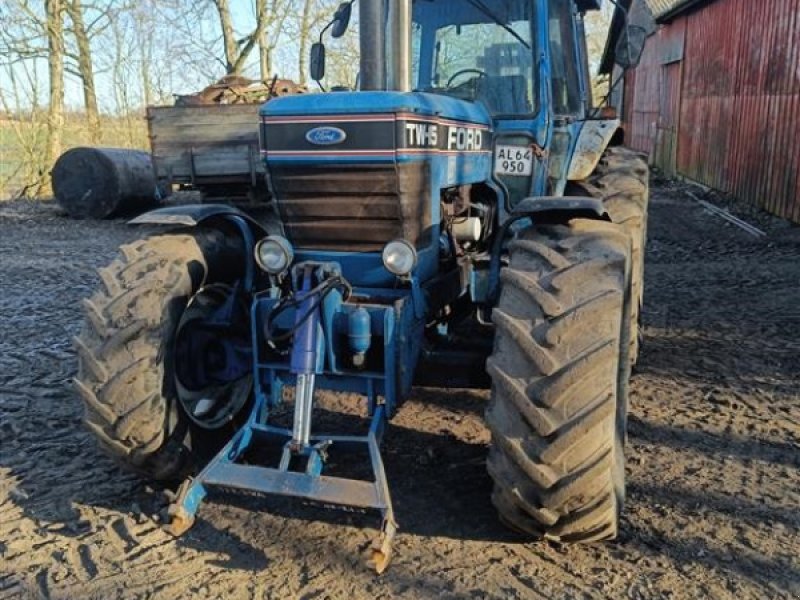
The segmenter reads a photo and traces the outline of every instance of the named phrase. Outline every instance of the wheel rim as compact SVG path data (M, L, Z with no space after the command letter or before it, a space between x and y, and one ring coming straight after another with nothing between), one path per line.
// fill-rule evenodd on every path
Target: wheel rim
M188 304L179 322L176 334L174 354L177 395L182 408L191 421L204 429L218 429L231 421L242 409L249 399L252 388L252 350L250 338L249 314L245 300L229 286L222 284L213 284L198 291Z

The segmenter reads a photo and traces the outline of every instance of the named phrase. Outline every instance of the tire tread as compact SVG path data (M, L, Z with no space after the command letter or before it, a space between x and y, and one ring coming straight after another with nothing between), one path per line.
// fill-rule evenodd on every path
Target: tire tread
M527 229L511 247L510 265L500 276L504 285L492 318L496 326L495 351L486 364L493 381L492 396L485 416L492 436L487 466L496 486L492 498L504 522L530 535L575 542L614 538L621 502L618 478L616 411L624 309L630 282L630 240L621 226L612 223L579 219L566 224Z
M79 373L75 380L76 389L85 409L84 422L106 452L123 465L153 479L170 480L183 477L190 467L191 452L183 445L183 432L170 427L173 400L165 392L164 346L171 341L165 338L165 332L174 331L179 311L170 310L171 303L186 303L199 285L192 273L195 264L201 265L207 275L206 255L224 241L220 231L200 231L187 234L158 236L123 246L119 257L108 266L98 270L102 284L91 298L83 301L85 320L81 333L74 339L79 361Z

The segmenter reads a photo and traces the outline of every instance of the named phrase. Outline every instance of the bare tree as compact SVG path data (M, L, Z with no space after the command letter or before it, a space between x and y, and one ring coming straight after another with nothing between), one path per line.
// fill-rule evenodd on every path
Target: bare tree
M299 31L298 68L298 80L300 84L305 84L307 80L307 57L312 26L320 19L319 12L312 22L311 8L312 10L312 0L304 0L302 13Z
M63 5L62 0L45 0L45 25L48 44L49 102L47 121L48 140L46 145L45 164L49 170L61 152L62 142L62 131L64 123L64 48L63 25ZM44 172L37 191L41 193L48 183Z
M43 176L47 169L42 151L47 139L47 127L39 101L40 96L39 79L36 61L21 61L12 65L3 64L3 79L4 85L0 87L0 106L7 117L4 127L14 135L5 142L11 142L14 152L2 157L6 163L3 175L0 179L0 197L7 194L19 197L26 196L39 190ZM5 37L8 32L2 31L0 36ZM28 107L24 111L21 107Z
M137 79L141 81L143 102L148 105L169 102L175 93L187 93L201 88L219 77L220 69L227 71L218 28L218 14L212 2L187 2L183 0L139 0L128 10L121 10L115 17L117 21L124 20L132 31L136 40L135 50L138 67ZM113 62L109 48L103 48L104 59L110 66Z
M262 32L260 46L262 79L267 80L272 76L273 68L273 56L285 32L289 16L295 11L295 3L291 0L269 0L269 7L263 14L261 21ZM268 0L257 0L265 5Z
M151 68L154 61L154 30L155 22L149 9L148 3L142 2L132 14L136 40L138 48L139 72L141 79L143 103L145 107L153 105L154 95Z
M0 106L8 119L3 124L3 134L12 133L7 138L4 134L4 146L10 142L12 151L1 154L3 178L0 182L0 194L20 196L34 195L44 189L47 180L46 175L49 168L47 150L49 125L47 112L41 108L46 101L46 86L41 85L40 68L47 63L48 51L46 31L46 19L43 3L32 4L27 0L8 0L0 6L0 20L4 24L0 29Z
M267 29L265 25L268 18L267 9L267 0L256 0L256 9L257 19L262 25L260 29L258 38L259 52L259 70L261 81L267 81L272 77L271 52L268 40Z
M256 0L256 25L253 32L237 42L228 0L213 0L218 13L222 34L227 74L240 74L246 61L256 44L259 43L262 55L261 61L262 67L269 67L269 61L263 57L263 38L269 15L267 0Z
M13 90L12 98L19 102L20 96L17 76L21 70L28 78L29 89L33 91L30 101L30 113L35 120L39 96L37 79L30 80L31 76L36 77L36 61L43 57L47 59L49 82L48 107L45 120L47 133L44 148L39 149L43 156L41 161L36 161L39 168L26 179L21 195L26 195L30 189L37 195L44 193L48 186L48 173L61 151L65 96L64 83L64 59L65 53L63 29L63 0L44 0L44 14L40 12L41 6L33 8L27 0L19 0L10 7L3 7L4 19L4 29L2 37L3 59ZM17 118L22 107L18 104L14 107ZM8 95L3 93L2 101L5 106L8 102Z
M67 0L66 9L72 23L72 31L76 41L78 70L81 79L90 141L94 144L98 144L100 140L100 123L92 57L92 53L89 35L84 20L83 8L80 0Z
M336 0L250 0L250 16L237 13L245 0L0 0L0 111L9 117L3 122L4 145L8 140L11 149L3 152L0 194L22 191L27 194L44 193L49 181L48 173L61 152L70 145L102 142L123 147L147 147L146 128L142 108L146 105L170 102L174 94L196 91L219 77L221 72L244 73L259 71L263 79L300 67L304 77L307 51L318 24L329 17ZM347 52L331 61L331 81L341 66L352 69L353 61ZM85 106L85 114L74 115L65 108L77 102ZM298 48L304 57L298 61Z
M360 54L358 25L354 22L342 38L331 40L326 67L326 80L329 86L341 86L355 90L357 82L359 59ZM328 13L326 20L332 15Z
M112 24L111 31L113 37L111 71L111 76L117 116L125 122L123 132L125 136L124 145L130 147L136 147L133 119L141 116L138 110L137 89L129 83L137 80L136 47L137 41L134 33L129 26L128 22L115 19Z
M235 66L239 55L238 45L235 38L235 34L228 0L213 0L218 13L222 34L227 73L237 73Z
M143 101L145 106L151 106L153 103L153 86L150 71L150 67L152 60L152 46L149 40L140 40L139 46L140 52L140 71L142 82Z

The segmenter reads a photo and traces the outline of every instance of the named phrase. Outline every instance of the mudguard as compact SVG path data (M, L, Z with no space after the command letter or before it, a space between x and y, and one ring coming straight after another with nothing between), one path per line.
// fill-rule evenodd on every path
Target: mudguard
M195 204L193 205L185 205L162 208L147 212L129 221L128 224L135 225L150 224L192 227L196 227L212 218L227 217L235 216L244 219L257 237L268 235L268 230L244 212L232 206L223 204Z
M514 206L512 213L513 217L531 216L543 213L568 213L577 215L594 215L599 219L606 220L610 219L601 199L592 197L570 196L543 196L525 198Z
M582 126L571 158L567 178L571 181L579 181L588 178L594 171L614 135L620 127L621 123L619 119L596 119L585 121Z
M223 204L204 204L202 205L186 205L163 208L145 213L128 222L133 225L148 224L189 227L196 227L210 220L225 221L237 228L240 233L246 257L252 257L256 241L272 233L277 233L268 229L245 213L235 207ZM255 268L253 259L249 258L246 262L246 271L244 281L245 292L253 289L255 278Z
M516 204L512 210L511 215L505 222L495 237L490 261L488 283L487 304L490 308L495 305L499 295L499 278L501 266L501 257L503 245L513 224L528 217L535 223L550 222L562 222L574 218L585 218L610 221L610 217L604 207L601 199L592 197L570 196L541 196L526 198Z

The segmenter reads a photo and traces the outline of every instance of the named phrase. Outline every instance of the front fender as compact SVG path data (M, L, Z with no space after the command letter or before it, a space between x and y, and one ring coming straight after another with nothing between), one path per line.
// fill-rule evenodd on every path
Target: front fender
M241 238L246 259L246 270L244 282L244 290L248 292L254 289L255 273L254 262L252 258L256 241L270 234L267 229L248 215L235 207L223 204L205 204L201 205L184 205L164 208L151 211L143 214L130 221L131 225L149 224L188 227L196 227L214 220L218 226L225 222L237 229Z
M502 226L495 236L492 248L489 269L487 301L489 306L494 306L499 296L499 278L501 266L501 256L504 243L513 225L527 218L531 219L535 223L562 223L574 218L584 218L609 221L611 220L600 198L576 196L543 196L525 198L514 206L511 216Z
M190 227L196 227L211 219L235 216L244 219L256 237L262 237L269 234L266 228L242 211L232 206L223 204L193 204L168 207L147 212L129 221L128 224L135 225L151 224Z
M587 196L542 196L525 198L515 205L512 212L513 218L519 218L525 216L541 215L545 213L558 213L567 214L571 217L576 216L593 216L604 221L610 219L601 199Z
M570 163L567 179L571 181L579 181L588 178L594 171L614 135L620 127L621 122L617 119L598 119L585 121L581 128Z

